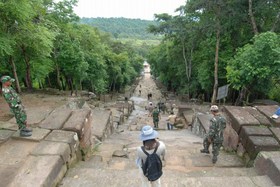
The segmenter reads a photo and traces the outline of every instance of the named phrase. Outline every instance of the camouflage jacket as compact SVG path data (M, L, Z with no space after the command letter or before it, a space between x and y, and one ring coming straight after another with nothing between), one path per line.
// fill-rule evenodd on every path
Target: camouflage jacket
M214 116L210 121L211 124L210 124L208 136L210 138L215 142L223 142L223 132L226 126L226 121L224 117L222 115L218 114L219 115Z
M20 103L21 105L21 100L17 93L16 92L12 87L3 87L2 89L2 93L7 103L9 104L10 108L15 108L19 106Z
M154 109L152 115L154 120L155 119L159 119L159 111L156 109Z

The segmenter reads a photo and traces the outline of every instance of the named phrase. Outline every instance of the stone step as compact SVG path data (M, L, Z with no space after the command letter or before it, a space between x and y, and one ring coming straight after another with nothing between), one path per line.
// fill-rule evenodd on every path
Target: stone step
M89 187L95 186L104 187L112 186L113 187L117 187L121 186L124 187L139 186L141 182L140 171L138 168L127 170L96 169L82 168L78 169L76 168L68 171L67 175L60 184L60 186L74 187L78 186ZM201 186L214 187L226 185L228 187L253 187L257 186L262 187L274 186L274 183L266 176L254 176L256 175L248 176L208 176L189 176L188 173L175 173L171 171L165 171L161 179L162 186L171 187L177 187L192 186L197 187ZM243 174L247 174L245 170Z

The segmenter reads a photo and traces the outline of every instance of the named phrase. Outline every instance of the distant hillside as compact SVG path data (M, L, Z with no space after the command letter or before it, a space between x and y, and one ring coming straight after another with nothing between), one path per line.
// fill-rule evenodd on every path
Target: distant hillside
M147 30L148 26L152 24L156 24L156 22L152 21L138 19L118 18L81 18L80 22L84 24L87 24L98 28L102 31L106 32L111 33L113 37L121 39L122 38L131 38L143 40L158 40L160 37L147 32Z

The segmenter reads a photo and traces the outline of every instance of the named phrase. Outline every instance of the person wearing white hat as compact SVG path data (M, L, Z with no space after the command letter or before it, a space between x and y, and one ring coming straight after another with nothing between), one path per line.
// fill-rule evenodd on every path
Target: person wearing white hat
M213 118L210 120L210 124L209 131L206 135L203 141L203 146L204 148L200 150L201 153L205 153L209 154L209 147L211 143L212 145L212 152L213 156L212 158L212 162L214 165L217 161L217 158L219 154L220 147L222 146L223 140L223 132L226 126L226 121L224 117L219 113L219 109L217 105L212 105L210 108L211 113L213 114Z
M145 162L147 158L147 155L143 152L143 148L148 154L152 154L156 149L156 153L161 159L163 161L165 160L166 148L165 144L161 141L158 140L158 132L154 130L151 126L147 125L142 128L140 136L140 140L143 142L143 146L138 147L137 150L137 156L136 163L139 168L141 175L142 183L142 187L149 187L150 185L153 187L160 187L161 185L160 178L154 181L149 181L145 175L143 173L142 166Z

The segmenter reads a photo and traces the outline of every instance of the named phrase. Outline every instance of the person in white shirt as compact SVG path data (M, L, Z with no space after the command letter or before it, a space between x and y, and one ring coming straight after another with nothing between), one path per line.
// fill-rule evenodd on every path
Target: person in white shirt
M142 128L140 136L140 140L143 141L144 150L150 154L152 154L153 153L156 147L157 147L157 149L156 154L160 157L162 161L165 161L166 146L165 145L163 142L158 140L158 132L154 130L151 126L147 125ZM141 177L142 185L142 187L148 187L150 186L155 187L159 187L161 186L160 177L158 180L154 181L149 181L145 175L143 173L142 168L142 164L145 163L147 156L143 151L140 145L138 148L137 146L137 156L136 163L139 168Z

